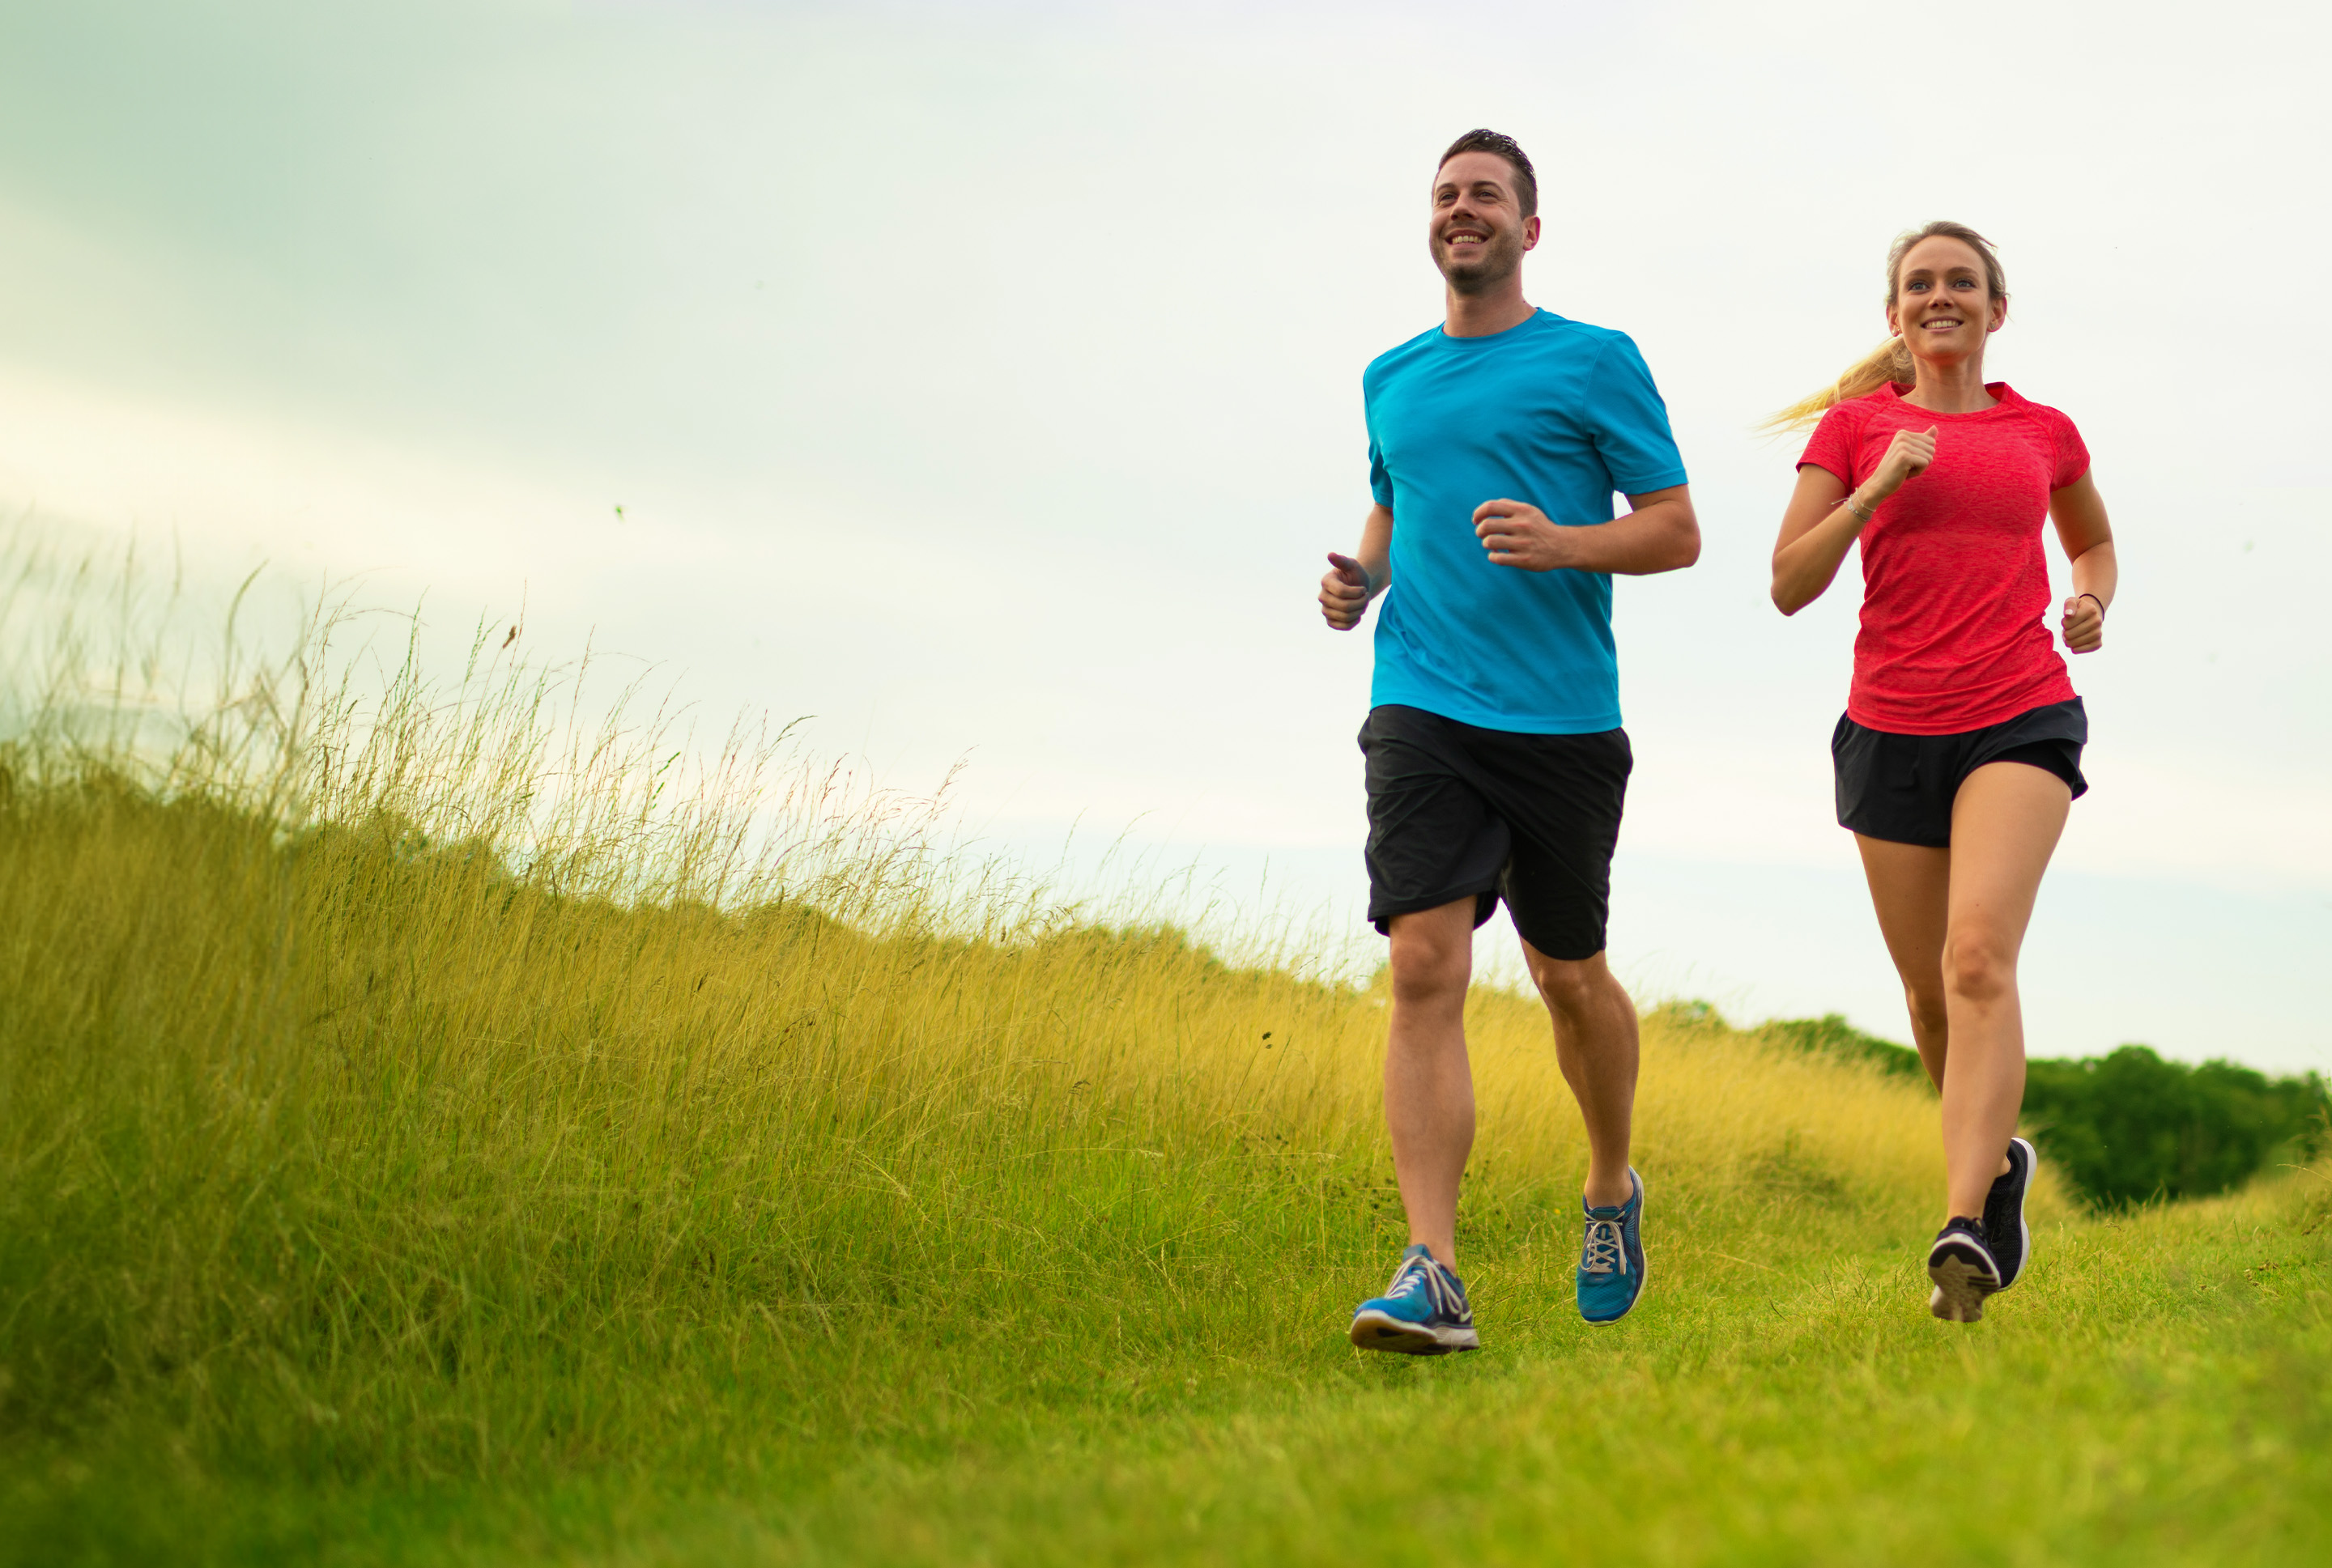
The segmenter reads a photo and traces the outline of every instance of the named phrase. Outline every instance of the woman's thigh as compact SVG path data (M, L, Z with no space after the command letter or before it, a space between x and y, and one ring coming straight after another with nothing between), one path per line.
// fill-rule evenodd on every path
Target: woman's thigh
M2011 959L2021 946L2040 881L2069 815L2071 791L2063 780L2045 769L2021 763L2002 762L1980 766L1964 781L1954 799L1949 859L1947 936L1954 939L1979 936Z
M1876 914L1888 948L1907 989L1926 1000L1940 1001L1942 952L1947 931L1952 851L1856 835Z

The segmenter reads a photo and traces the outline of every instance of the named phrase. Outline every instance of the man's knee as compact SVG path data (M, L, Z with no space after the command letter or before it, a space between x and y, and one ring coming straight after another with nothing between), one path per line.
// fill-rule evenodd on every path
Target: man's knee
M1532 978L1545 1005L1557 1012L1574 1014L1588 1012L1605 998L1613 983L1603 955L1600 953L1582 960L1553 959L1534 951L1529 955Z
M1393 996L1397 1003L1415 1004L1462 1000L1470 983L1471 928L1448 922L1402 919L1393 921L1391 959Z

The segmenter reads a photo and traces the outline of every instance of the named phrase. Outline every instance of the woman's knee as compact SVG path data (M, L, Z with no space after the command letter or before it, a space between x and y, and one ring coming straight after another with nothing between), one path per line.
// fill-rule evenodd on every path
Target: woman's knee
M1907 1005L1916 1031L1923 1034L1941 1037L1948 1029L1948 1012L1946 994L1939 972L1931 984L1918 987L1907 986L1906 994Z
M1954 929L1946 937L1942 964L1944 984L1948 995L1964 1001L1987 1004L2014 992L2017 948L2003 934L1982 926Z

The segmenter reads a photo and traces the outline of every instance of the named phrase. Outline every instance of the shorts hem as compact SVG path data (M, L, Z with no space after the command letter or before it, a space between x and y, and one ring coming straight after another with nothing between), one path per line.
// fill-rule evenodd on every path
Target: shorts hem
M1429 911L1469 897L1477 900L1473 927L1478 930L1495 913L1500 900L1497 886L1495 882L1480 888L1454 889L1443 894L1418 899L1399 900L1388 907L1371 906L1368 916L1370 922L1380 935L1389 936L1389 921L1401 916Z
M1909 846L1945 849L1951 847L1949 838L1907 838L1899 836L1894 832L1883 832L1866 826L1861 826L1840 817L1839 825L1860 837L1884 842L1897 843Z
M1558 962L1573 963L1583 962L1606 951L1608 947L1608 931L1598 937L1592 946L1583 952L1574 953L1561 950L1566 944L1548 944L1535 939L1521 930L1517 923L1517 932L1529 946L1545 957Z
M1951 821L1958 793L1974 772L2001 762L2032 767L2065 784L2072 801L2087 794L2089 786L2079 765L2088 736L2086 710L2078 696L2063 702L2043 705L1986 728L1935 736L1871 728L1856 718L1850 708L1840 718L1831 738L1838 822L1842 828L1879 841L1948 850L1952 842Z

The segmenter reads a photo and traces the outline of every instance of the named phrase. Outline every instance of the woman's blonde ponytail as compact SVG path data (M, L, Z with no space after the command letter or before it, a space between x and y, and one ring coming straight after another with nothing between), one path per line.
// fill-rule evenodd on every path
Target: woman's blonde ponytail
M1907 345L1898 337L1890 338L1847 369L1834 384L1775 413L1759 426L1763 430L1776 432L1813 425L1834 404L1871 394L1886 384L1909 385L1915 381L1916 370ZM1894 304L1901 262L1909 251L1925 239L1940 236L1960 240L1976 252L1983 263L1990 295L2003 301L2007 297L2004 274L1990 242L1972 228L1951 221L1936 221L1898 236L1890 249L1887 265L1888 286L1886 304Z
M1813 425L1834 404L1867 394L1889 383L1910 384L1916 375L1907 346L1898 337L1890 337L1844 372L1835 383L1769 416L1760 428L1777 432Z

